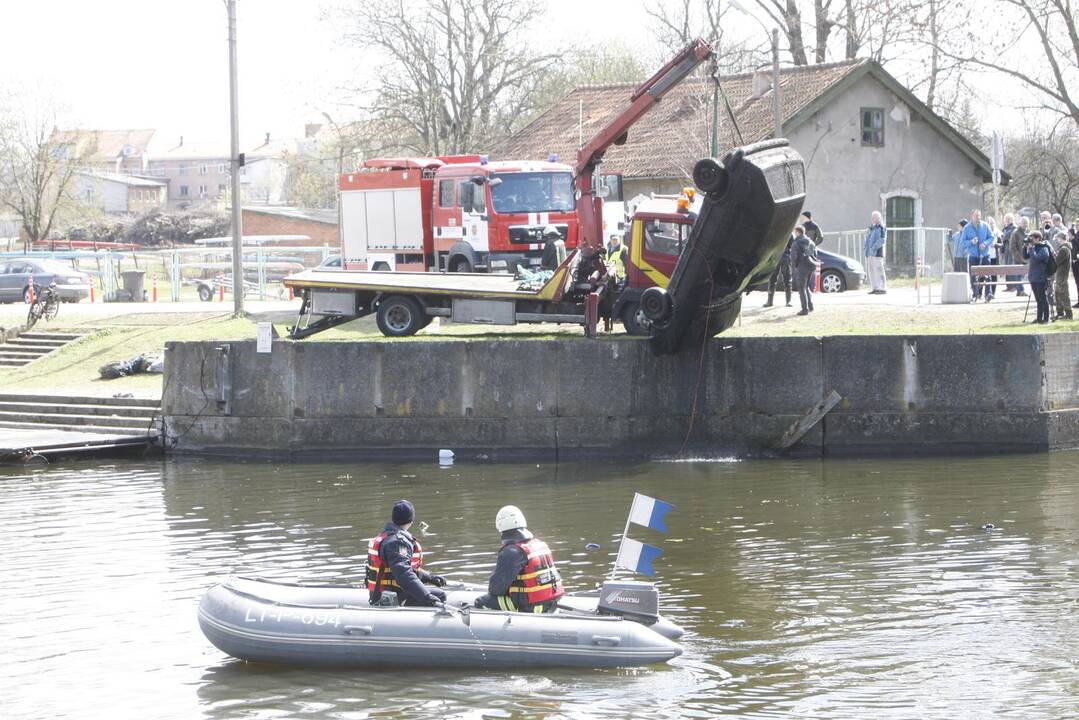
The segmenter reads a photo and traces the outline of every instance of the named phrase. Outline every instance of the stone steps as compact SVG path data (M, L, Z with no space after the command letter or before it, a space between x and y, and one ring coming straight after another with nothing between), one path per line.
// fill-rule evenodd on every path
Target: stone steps
M145 398L109 397L80 397L40 394L6 393L0 395L0 428L31 429L35 428L107 433L137 436L145 436L151 433L159 412L160 400Z
M22 333L6 342L0 344L0 367L21 367L62 347L69 343L82 337L88 333L63 331L54 332L40 331Z

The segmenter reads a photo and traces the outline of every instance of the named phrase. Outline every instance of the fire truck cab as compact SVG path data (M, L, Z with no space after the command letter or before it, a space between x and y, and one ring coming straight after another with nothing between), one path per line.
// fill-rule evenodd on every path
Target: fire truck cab
M542 257L544 227L555 226L568 248L576 247L578 228L572 168L555 162L488 162L484 156L470 155L433 158L395 158L367 160L362 171L340 176L341 230L344 268L350 270L401 270L461 272L514 272L517 265L538 266Z

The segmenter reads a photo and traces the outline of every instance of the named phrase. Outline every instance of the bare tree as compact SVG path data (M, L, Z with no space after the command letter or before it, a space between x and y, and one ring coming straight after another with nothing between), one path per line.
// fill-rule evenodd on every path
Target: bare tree
M734 40L723 30L728 24L730 3L722 0L680 0L673 2L654 0L644 10L650 19L660 46L662 61L666 61L672 49L682 47L697 38L703 38L711 44L716 54L716 64L721 75L749 71L766 61L768 40L754 42L745 37Z
M801 66L809 64L805 48L802 23L802 12L797 0L753 0L760 9L780 30L786 39L793 64ZM815 0L818 4L822 0Z
M407 148L423 153L445 154L480 150L493 140L514 130L533 107L535 90L556 58L531 50L524 39L529 26L542 10L542 4L503 0L421 0L417 2L352 0L344 11L349 25L345 38L360 47L374 50L383 58L373 102L367 109Z
M62 214L79 206L74 194L74 180L77 172L95 149L92 142L71 133L57 132L57 112L52 103L20 93L16 102L3 103L11 110L0 118L0 205L18 217L29 250L30 244L48 238Z
M970 31L958 43L953 36L939 41L934 46L942 56L955 60L966 68L1000 73L1020 81L1029 88L1038 99L1040 106L1071 120L1079 127L1079 9L1069 0L991 0L977 3L976 9L966 0L961 10L966 17L980 16L988 18L996 27L992 35L1005 41L987 50L984 39L987 33L982 26Z
M1079 132L1068 129L1046 134L1034 128L1024 137L1016 138L1009 144L1013 176L1003 201L1014 207L1026 206L1050 209L1069 218L1079 217Z

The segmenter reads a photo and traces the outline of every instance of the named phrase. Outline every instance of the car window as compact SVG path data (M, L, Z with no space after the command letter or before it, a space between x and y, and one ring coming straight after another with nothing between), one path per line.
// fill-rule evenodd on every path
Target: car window
M73 268L60 262L54 261L42 261L35 263L37 266L37 272L48 274L66 274L76 272Z

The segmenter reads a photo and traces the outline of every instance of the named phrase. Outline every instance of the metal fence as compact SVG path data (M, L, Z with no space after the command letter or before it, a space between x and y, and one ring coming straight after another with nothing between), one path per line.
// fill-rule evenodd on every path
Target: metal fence
M232 248L227 246L216 247L189 247L158 250L79 250L16 252L0 252L0 261L8 257L31 257L60 260L95 278L100 300L110 301L131 299L124 292L123 272L142 271L148 298L156 286L158 301L191 301L199 298L198 287L201 281L213 285L216 294L219 286L224 285L228 296L232 292ZM279 281L286 276L317 265L339 250L327 246L282 247L252 246L243 248L243 261L245 294L265 300L284 298L286 293Z
M942 278L944 271L950 271L952 266L949 239L950 230L946 228L915 227L911 228L888 228L885 250L885 259L888 273L893 276L914 277L916 265L923 265L923 273ZM823 233L822 248L854 259L864 264L864 246L866 229Z

